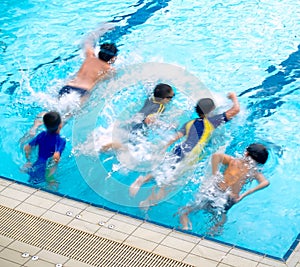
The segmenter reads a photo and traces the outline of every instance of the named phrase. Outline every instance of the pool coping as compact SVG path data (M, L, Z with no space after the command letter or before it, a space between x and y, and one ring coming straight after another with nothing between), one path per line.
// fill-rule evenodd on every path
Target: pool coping
M176 260L195 266L242 266L276 266L300 267L300 254L299 235L288 251L282 259L260 253L209 238L201 236L197 236L185 231L179 229L175 229L147 220L143 220L123 213L80 201L77 199L52 192L41 188L29 186L25 183L1 176L0 177L0 201L1 205L40 217L49 219L53 221L107 238L111 240L120 242L126 244ZM11 240L11 242L3 244L0 243L0 260L11 260L6 256L13 246L12 244L19 241ZM72 259L64 259L67 267ZM60 257L57 254L55 259ZM42 255L46 251L41 251Z

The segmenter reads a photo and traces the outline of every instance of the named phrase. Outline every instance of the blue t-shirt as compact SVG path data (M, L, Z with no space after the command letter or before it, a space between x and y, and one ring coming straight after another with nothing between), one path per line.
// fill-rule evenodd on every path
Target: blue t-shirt
M29 146L33 147L38 145L38 158L36 162L32 166L28 172L30 176L29 182L31 182L35 184L40 183L45 181L45 173L47 166L47 160L56 152L62 153L64 149L66 144L66 140L56 133L50 133L46 131L43 131L35 137L29 142Z

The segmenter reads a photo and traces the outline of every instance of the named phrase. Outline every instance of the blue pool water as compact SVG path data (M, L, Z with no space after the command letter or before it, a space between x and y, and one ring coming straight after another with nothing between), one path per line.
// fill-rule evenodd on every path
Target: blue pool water
M133 199L128 196L128 185L139 175L149 169L142 160L131 167L132 162L112 153L98 156L73 153L72 149L86 140L91 132L102 127L106 129L116 121L127 119L140 107L149 92L157 82L168 82L174 86L177 96L168 107L163 121L177 128L182 122L194 116L192 107L200 91L213 95L220 109L227 107L226 92L233 91L238 94L242 112L231 122L216 133L216 142L210 146L211 151L222 150L234 155L241 155L246 146L253 142L262 142L268 146L270 157L262 172L271 182L269 187L246 198L231 209L222 233L214 237L215 240L274 257L287 259L299 238L300 226L300 179L298 174L299 152L299 112L300 40L299 5L292 0L278 1L203 1L199 3L187 3L181 0L157 1L91 1L11 1L1 1L0 18L0 56L1 60L0 79L1 156L0 175L26 184L28 177L19 170L26 160L17 142L30 127L37 113L41 111L58 107L54 96L67 79L76 72L82 61L81 45L86 33L95 29L100 22L111 21L117 26L100 40L116 41L120 51L115 67L118 74L113 81L107 81L97 86L89 102L62 130L68 142L56 177L60 184L57 193L144 219L173 228L179 228L178 217L173 215L179 208L193 199L202 178L209 168L209 157L204 158L195 170L186 173L181 179L182 187L164 201L147 212L138 209L138 203L150 192L152 184L148 185ZM209 223L209 216L200 213L191 217L196 235L206 235ZM159 71L150 76L140 71L148 68L149 64ZM193 81L200 81L207 87L195 86ZM172 127L165 130L164 134L174 131Z

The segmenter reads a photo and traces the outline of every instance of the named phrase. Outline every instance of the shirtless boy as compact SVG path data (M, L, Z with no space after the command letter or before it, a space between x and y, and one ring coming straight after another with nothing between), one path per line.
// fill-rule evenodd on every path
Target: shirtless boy
M263 174L257 171L257 164L264 164L268 158L268 151L262 144L254 143L247 147L245 154L243 158L234 158L228 155L217 153L212 155L212 176L208 181L204 181L197 196L195 201L191 204L184 207L180 213L180 220L183 229L187 230L192 228L192 224L189 220L188 215L193 212L196 212L200 210L205 210L215 214L221 214L222 218L218 225L221 225L225 223L227 211L235 204L247 196L268 186L269 182L264 176ZM254 178L258 183L258 185L242 193L241 192L243 187L248 181L252 181ZM221 164L225 165L226 169L223 174L219 173L219 165Z
M115 62L117 56L118 50L114 43L104 43L100 46L100 50L97 57L95 54L94 48L100 36L112 28L111 24L103 24L99 29L89 34L89 35L84 44L85 55L85 59L76 75L74 79L70 80L65 86L60 89L58 96L60 98L65 95L74 92L78 94L81 98L82 103L90 93L95 86L99 81L104 79L113 69L111 65ZM42 124L42 119L45 112L41 112L38 116L29 132L30 137L35 136L37 128Z

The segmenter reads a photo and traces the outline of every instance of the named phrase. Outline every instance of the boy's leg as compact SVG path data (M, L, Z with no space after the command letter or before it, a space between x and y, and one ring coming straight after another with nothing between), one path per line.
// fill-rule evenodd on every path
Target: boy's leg
M149 181L153 178L153 176L152 174L148 174L145 176L139 176L131 185L129 189L129 193L131 197L133 197L137 194L140 189L141 186L145 183Z
M146 210L151 206L153 206L157 204L159 200L163 199L165 197L166 193L165 187L160 187L157 193L155 192L155 188L157 188L157 186L154 186L152 190L152 192L150 196L145 200L140 202L140 208Z
M117 150L123 148L123 145L121 143L117 142L110 142L112 143L107 143L109 144L104 145L101 147L100 152L105 152L109 150L109 149L113 149Z
M192 230L192 224L189 219L188 216L193 210L194 209L190 207L187 207L183 208L184 212L180 215L180 222L182 226L183 231L184 230Z

